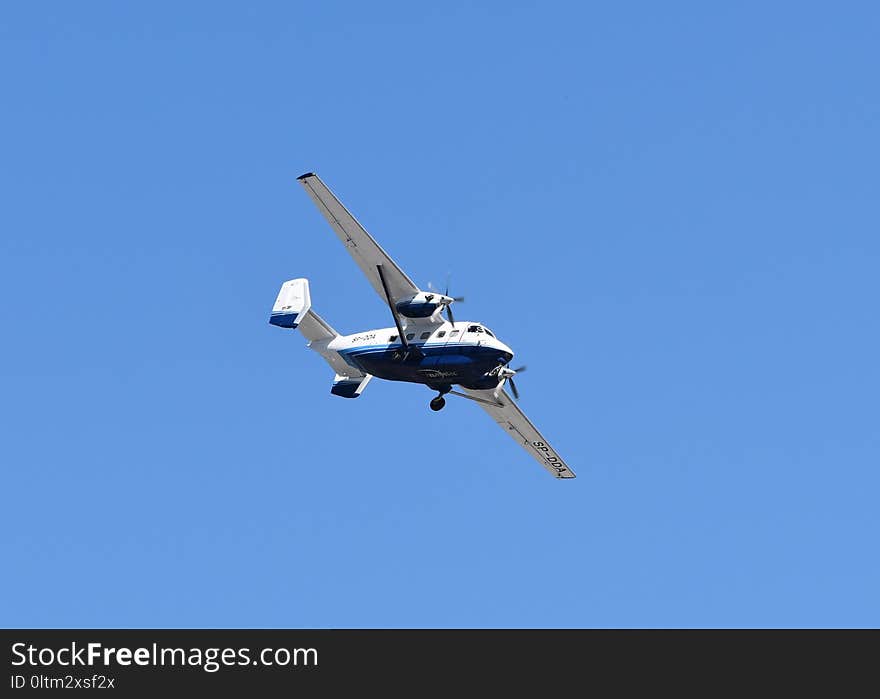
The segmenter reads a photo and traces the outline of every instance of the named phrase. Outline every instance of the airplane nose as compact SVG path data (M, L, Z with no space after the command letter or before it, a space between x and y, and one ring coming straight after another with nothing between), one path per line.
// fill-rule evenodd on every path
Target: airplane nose
M498 348L505 364L511 361L514 355L514 354L510 348L502 342L498 341Z

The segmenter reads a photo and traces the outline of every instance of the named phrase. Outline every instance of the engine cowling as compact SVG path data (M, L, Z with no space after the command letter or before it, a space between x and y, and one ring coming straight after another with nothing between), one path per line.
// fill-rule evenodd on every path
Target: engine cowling
M399 314L408 318L427 318L452 301L450 297L435 293L421 292L410 298L400 301L394 306Z

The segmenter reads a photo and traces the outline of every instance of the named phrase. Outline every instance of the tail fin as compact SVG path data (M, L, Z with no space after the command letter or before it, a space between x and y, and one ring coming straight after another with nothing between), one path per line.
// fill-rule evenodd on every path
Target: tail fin
M282 328L299 329L309 341L308 347L320 354L336 373L331 393L348 398L357 398L370 380L371 376L348 364L339 353L329 347L330 343L340 335L333 328L312 310L308 280L304 278L287 281L282 285L272 310L269 323Z
M270 324L285 328L296 329L310 309L311 303L308 280L303 278L288 281L283 284L278 294L269 320Z
M279 327L293 329L299 328L305 337L313 343L324 346L340 335L335 330L311 309L311 301L308 279L302 278L288 281L283 284L278 294L268 323Z

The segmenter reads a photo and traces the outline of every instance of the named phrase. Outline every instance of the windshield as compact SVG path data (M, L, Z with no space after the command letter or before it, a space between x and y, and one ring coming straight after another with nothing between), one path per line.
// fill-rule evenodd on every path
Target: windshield
M479 333L485 333L492 337L495 337L491 331L486 328L482 326L476 325L472 325L468 327L468 332Z

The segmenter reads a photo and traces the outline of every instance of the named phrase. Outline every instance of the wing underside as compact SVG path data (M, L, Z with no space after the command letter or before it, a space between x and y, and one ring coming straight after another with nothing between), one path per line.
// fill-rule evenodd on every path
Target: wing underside
M505 390L480 390L464 389L468 397L472 398L491 416L493 420L548 471L557 478L574 478L575 474L531 422Z
M385 295L380 277L377 271L377 266L382 265L391 296L394 302L412 297L420 291L412 281L361 225L315 173L308 173L298 177L299 181L367 278L379 296L385 301Z

